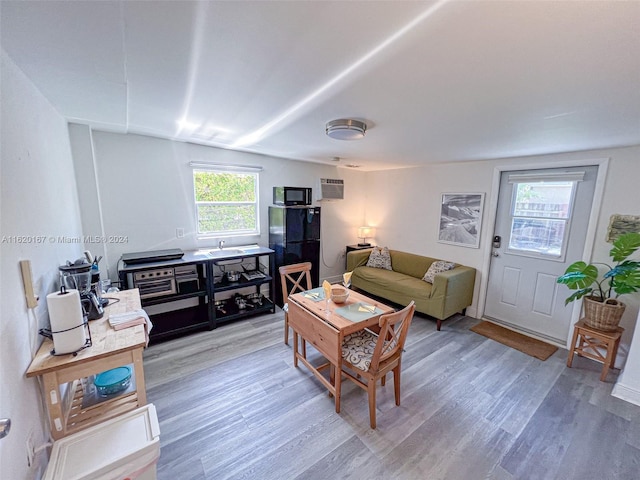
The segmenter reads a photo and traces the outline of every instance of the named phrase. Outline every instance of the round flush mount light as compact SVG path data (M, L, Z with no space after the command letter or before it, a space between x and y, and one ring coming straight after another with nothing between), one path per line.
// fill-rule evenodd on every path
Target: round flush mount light
M366 123L353 119L339 119L328 122L326 126L326 134L333 139L344 140L355 140L364 138L367 127Z

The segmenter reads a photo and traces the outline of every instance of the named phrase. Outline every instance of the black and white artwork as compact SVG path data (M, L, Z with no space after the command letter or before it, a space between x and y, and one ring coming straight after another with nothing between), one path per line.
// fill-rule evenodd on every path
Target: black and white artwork
M438 242L443 243L452 244L466 247L479 248L480 234L484 197L484 193L443 193L442 196Z

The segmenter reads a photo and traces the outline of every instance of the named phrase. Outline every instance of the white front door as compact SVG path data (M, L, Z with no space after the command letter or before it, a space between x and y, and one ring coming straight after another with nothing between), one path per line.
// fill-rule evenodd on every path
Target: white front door
M501 176L495 229L484 316L505 325L565 345L569 330L572 311L571 306L565 306L564 302L570 291L564 286L556 283L557 277L564 273L568 265L582 258L598 170L598 166L590 166L510 172L502 172Z

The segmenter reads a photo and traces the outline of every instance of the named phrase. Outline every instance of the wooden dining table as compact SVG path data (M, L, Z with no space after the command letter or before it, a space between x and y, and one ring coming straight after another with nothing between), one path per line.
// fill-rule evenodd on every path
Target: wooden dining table
M337 304L330 300L326 301L322 287L290 295L288 301L288 313L289 325L293 331L293 343L294 365L297 369L299 361L309 368L334 397L336 412L340 413L340 398L342 373L342 343L346 336L366 328L377 328L381 314L393 313L395 309L355 291L351 290L345 303ZM310 343L328 361L316 367L307 359L305 342ZM328 380L321 372L328 367L330 371ZM299 350L299 336L302 340L302 349Z

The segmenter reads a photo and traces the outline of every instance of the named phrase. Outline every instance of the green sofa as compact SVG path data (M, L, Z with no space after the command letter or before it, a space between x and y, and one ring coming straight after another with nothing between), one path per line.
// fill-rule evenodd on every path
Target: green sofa
M441 330L441 321L456 313L462 313L472 303L476 272L474 268L456 264L455 268L435 275L433 285L421 279L431 264L439 259L394 250L390 250L392 270L368 267L366 266L371 249L347 252L347 270L352 272L352 287L403 306L407 305L414 299L417 311L437 319L437 330Z

